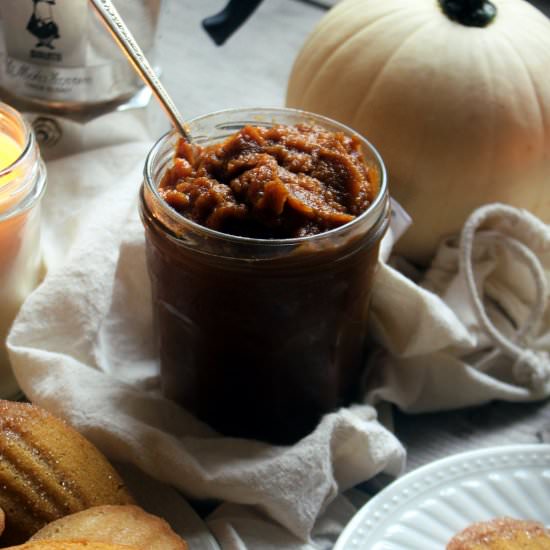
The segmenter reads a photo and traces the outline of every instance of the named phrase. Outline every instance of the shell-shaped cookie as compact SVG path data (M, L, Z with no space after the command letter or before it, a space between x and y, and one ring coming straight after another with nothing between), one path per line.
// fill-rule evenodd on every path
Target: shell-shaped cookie
M90 442L67 423L41 408L30 404L0 400L0 508L5 512L5 529L0 539L0 546L22 543L46 524L60 517L100 504L125 504L134 502L120 477L102 453Z

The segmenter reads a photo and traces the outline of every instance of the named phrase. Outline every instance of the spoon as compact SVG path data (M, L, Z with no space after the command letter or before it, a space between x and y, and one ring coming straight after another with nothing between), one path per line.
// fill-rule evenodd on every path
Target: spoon
M152 68L145 55L110 0L90 0L95 10L107 28L134 68L148 87L150 88L174 126L181 136L191 143L191 140L182 116Z

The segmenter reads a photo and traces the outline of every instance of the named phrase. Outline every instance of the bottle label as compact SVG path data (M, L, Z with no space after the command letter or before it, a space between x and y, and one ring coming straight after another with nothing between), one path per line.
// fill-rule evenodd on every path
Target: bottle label
M33 97L48 98L54 96L66 99L77 99L87 84L83 69L86 61L86 29L87 9L86 0L3 0L0 4L0 14L2 18L5 43L4 85L13 92Z
M8 56L23 62L57 64L64 67L79 67L85 65L85 48L87 9L86 0L3 0L0 4L0 13L4 22L4 29Z
M130 65L115 45L113 39L105 30L86 0L0 0L0 16L2 20L4 40L4 58L0 68L2 87L21 97L60 102L104 102L134 92L139 88L138 80ZM150 27L156 25L156 20L152 21L149 13L143 14L144 7L151 5L151 0L126 0L121 3L129 11L137 12L145 21L144 28L153 35ZM158 6L158 0L154 0L154 5Z

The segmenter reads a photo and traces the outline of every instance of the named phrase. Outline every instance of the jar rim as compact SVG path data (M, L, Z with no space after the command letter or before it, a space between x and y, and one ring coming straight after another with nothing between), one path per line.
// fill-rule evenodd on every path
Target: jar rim
M146 157L144 169L144 180L145 184L158 203L164 206L164 211L175 221L207 236L231 242L243 244L261 244L265 246L298 245L326 239L356 227L368 218L373 216L373 228L379 219L385 215L388 200L387 171L381 156L372 143L356 131L342 123L325 116L299 109L280 107L241 107L220 110L197 116L189 120L186 125L191 125L209 118L222 117L240 113L250 116L285 115L293 115L316 121L320 124L324 123L345 133L346 135L356 137L372 156L380 173L380 186L377 194L366 210L349 222L335 228L313 235L289 238L259 238L228 234L203 226L184 216L169 206L160 194L158 186L154 184L153 166L159 152L164 144L179 134L173 129L165 133L156 141ZM235 131L242 127L227 125Z
M31 208L43 195L46 185L46 167L41 157L35 135L30 124L18 111L5 103L0 102L0 117L3 117L6 128L9 123L15 132L19 132L19 136L11 137L22 146L19 156L8 166L0 170L0 178L6 178L5 182L0 187L0 197L8 200L0 201L0 222L5 221Z

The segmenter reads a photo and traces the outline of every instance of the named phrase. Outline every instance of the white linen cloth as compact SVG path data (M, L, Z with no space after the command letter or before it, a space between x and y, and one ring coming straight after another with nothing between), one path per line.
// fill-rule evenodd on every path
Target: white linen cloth
M44 282L25 302L10 334L8 346L17 381L29 399L69 421L115 461L132 463L154 478L171 485L190 498L219 500L226 503L212 517L212 527L224 547L260 547L319 548L311 536L334 537L355 510L349 504L321 522L317 521L343 491L383 471L397 476L403 468L404 449L394 436L378 422L374 407L362 404L327 415L313 433L292 447L277 447L258 442L220 437L177 405L161 397L158 391L158 364L152 344L152 320L149 284L145 261L143 228L138 216L137 201L143 165L150 143L134 143L92 151L48 163L49 187L43 203L45 259L49 270Z
M373 404L388 400L409 411L437 410L481 403L491 399L527 400L541 398L549 393L547 356L542 353L550 349L547 278L550 267L549 228L529 214L496 205L477 213L468 225L474 278L492 323L511 342L518 340L520 348L534 350L517 358L508 347L495 356L495 339L483 328L475 314L464 277L459 271L460 251L467 266L470 248L446 240L419 285L386 262L394 235L391 230L384 242L382 263L376 278L372 306L372 329L383 348L372 357L371 371L378 375L370 381L364 403L327 415L313 433L292 447L275 447L253 441L223 438L175 404L160 397L158 390L158 365L152 343L151 305L144 253L143 230L136 207L143 163L151 143L135 143L95 150L49 163L49 188L44 200L44 247L48 273L43 283L26 301L10 333L8 344L16 377L29 399L65 418L116 461L132 463L153 478L174 486L189 498L214 499L224 502L207 521L224 548L327 548L356 509L339 493L383 471L396 476L402 471L404 451L397 439L378 422Z
M528 212L496 203L479 208L467 221L461 234L442 242L429 268L416 283L384 262L377 274L371 314L371 327L385 351L373 356L370 371L379 374L378 380L372 381L366 402L389 401L410 412L434 411L481 404L491 400L526 401L541 399L550 394L550 311L548 307L550 266L550 228Z

